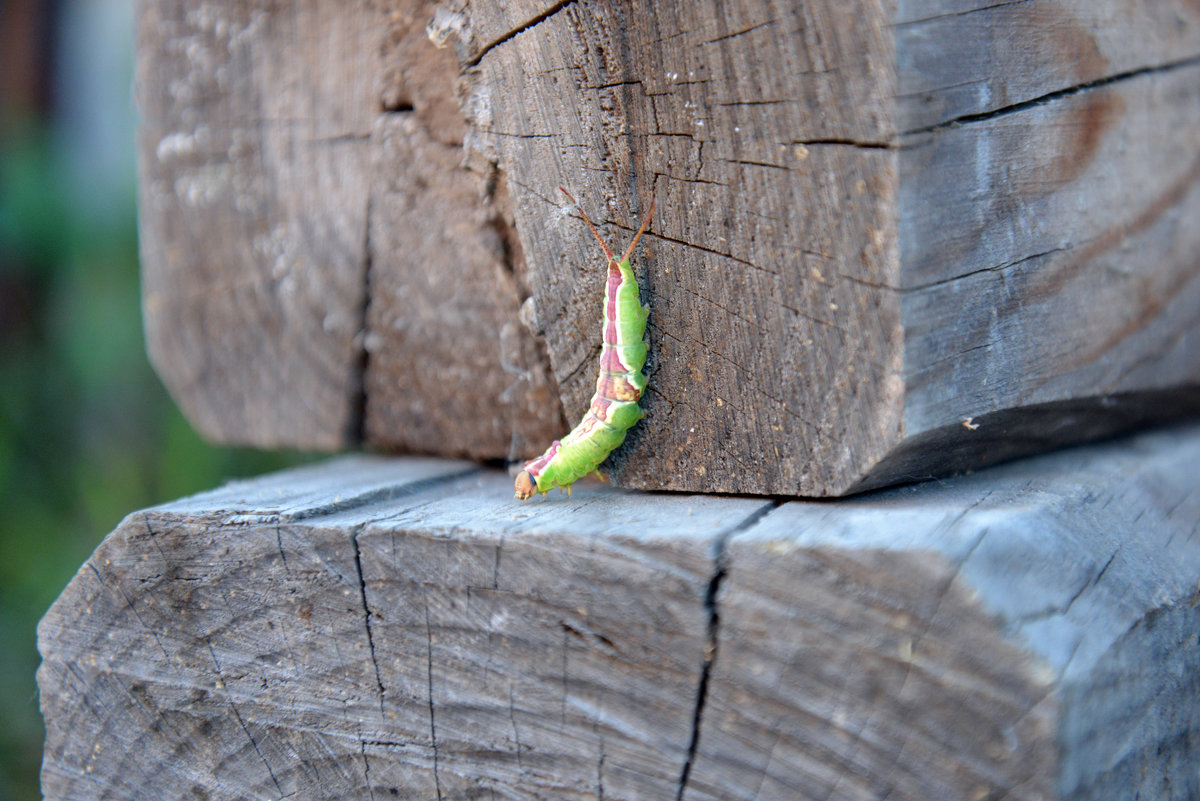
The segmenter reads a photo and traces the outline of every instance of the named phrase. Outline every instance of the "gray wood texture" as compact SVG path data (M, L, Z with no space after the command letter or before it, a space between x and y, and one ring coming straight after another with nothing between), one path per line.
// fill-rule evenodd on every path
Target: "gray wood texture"
M361 2L223 3L144 0L139 13L137 95L140 112L140 215L146 328L150 357L167 386L194 424L212 440L246 445L334 450L364 442L416 451L494 459L547 440L563 426L557 396L535 338L517 319L524 294L506 258L507 225L486 176L459 169L465 124L454 98L455 61L429 43L424 28L433 6Z
M425 459L346 458L241 483L133 514L101 544L46 615L39 627L41 704L48 731L42 779L46 799L259 798L734 799L1193 799L1200 794L1194 759L1200 738L1200 428L1194 425L1054 454L968 476L826 502L636 493L589 482L538 502L515 503L507 475L465 463Z
M499 4L310 1L298 4L145 1L138 43L147 332L154 363L195 424L219 441L329 449L357 446L506 460L534 456L580 416L593 390L604 263L583 224L565 213L555 186L569 187L615 247L626 240L652 197L659 211L635 262L651 312L648 414L607 466L616 484L647 489L785 495L837 495L984 464L1200 409L1200 179L1200 7L1191 1L1081 0L772 3L518 2Z

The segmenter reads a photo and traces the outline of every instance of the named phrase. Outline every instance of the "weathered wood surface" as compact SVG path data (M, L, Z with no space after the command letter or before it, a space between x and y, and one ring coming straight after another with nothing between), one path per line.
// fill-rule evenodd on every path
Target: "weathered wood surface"
M454 59L430 45L424 30L433 6L365 2L227 3L143 0L139 20L138 77L141 221L145 316L151 360L191 420L213 440L258 446L338 449L364 441L411 450L487 458L527 450L557 433L562 424L558 401L536 340L517 320L523 293L505 259L503 209L487 200L487 176L460 170L465 123L453 94Z
M568 185L613 241L625 239L652 196L659 210L637 261L651 311L648 414L608 466L616 483L637 488L828 496L975 465L1200 409L1200 225L1200 6L1188 1L1080 0L774 3L526 2L437 6L410 1L271 3L143 2L139 52L147 327L155 365L191 417L208 435L227 442L324 448L353 446L508 459L533 456L582 412L593 389L603 264L584 226L563 214L555 186Z
M823 503L632 493L594 484L538 502L514 503L507 475L460 462L353 457L242 483L131 515L98 549L40 623L40 698L48 730L42 785L47 799L243 798L776 799L1191 799L1200 796L1195 757L1200 737L1200 426L1047 456L969 476Z

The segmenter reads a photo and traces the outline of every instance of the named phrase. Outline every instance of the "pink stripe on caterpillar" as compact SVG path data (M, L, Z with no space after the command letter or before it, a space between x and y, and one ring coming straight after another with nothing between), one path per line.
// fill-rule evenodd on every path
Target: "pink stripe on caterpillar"
M642 392L624 375L602 372L597 381L596 396L608 401L635 401L640 399Z
M589 411L589 415L594 417L602 423L607 424L611 424L610 412L612 400L606 397L598 395L593 397Z
M616 343L616 334L618 321L610 318L606 320L603 339L603 345L612 345Z
M600 360L600 369L603 371L617 373L625 373L630 372L630 367L621 359L619 351L610 346L606 345L602 349Z
M545 468L557 453L562 444L559 440L554 440L546 452L540 456L528 462L524 468L532 477L536 478Z
M626 279L615 261L609 261L605 292L605 309L604 313L605 325L603 333L602 342L608 345L616 345L618 341L618 327L621 322L619 303L619 291Z
M613 326L618 316L618 290L625 279L616 261L609 261L605 292L606 304L605 317L609 322L604 333L603 341L610 344L616 344L616 330Z
M581 438L585 437L598 427L607 424L598 417L589 409L589 411L575 430Z

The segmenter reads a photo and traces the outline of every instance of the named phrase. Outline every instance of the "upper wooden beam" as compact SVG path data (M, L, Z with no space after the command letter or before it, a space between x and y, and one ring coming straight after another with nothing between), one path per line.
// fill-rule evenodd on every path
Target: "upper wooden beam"
M582 413L594 385L603 267L580 223L563 213L554 188L566 184L611 239L628 235L652 197L660 209L634 260L651 313L648 414L608 466L616 482L638 488L829 496L974 466L1200 409L1200 225L1200 8L1180 0L1146 6L1126 0L778 4L525 2L457 7L408 2L215 5L183 0L142 5L139 57L145 303L151 356L168 386L203 432L224 442L331 449L360 446L509 460L535 455Z

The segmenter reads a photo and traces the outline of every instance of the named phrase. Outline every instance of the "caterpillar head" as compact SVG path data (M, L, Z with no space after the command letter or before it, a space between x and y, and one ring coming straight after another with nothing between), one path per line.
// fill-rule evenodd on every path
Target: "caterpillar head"
M515 482L515 498L523 500L530 498L537 490L534 480L528 470L522 470L517 476Z

